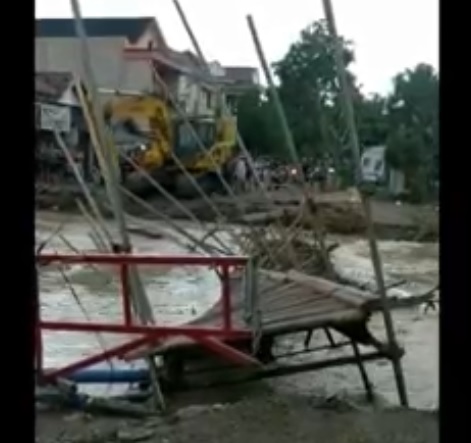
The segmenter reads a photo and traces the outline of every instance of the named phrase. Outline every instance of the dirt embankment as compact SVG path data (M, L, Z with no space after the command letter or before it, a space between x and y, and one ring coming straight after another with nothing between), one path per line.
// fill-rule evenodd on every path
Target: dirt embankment
M79 443L147 442L152 443L294 443L317 442L342 443L431 443L438 442L438 418L436 413L407 410L362 410L344 405L326 403L320 407L308 399L271 396L265 396L255 399L243 400L235 404L218 404L211 406L191 406L163 418L156 417L138 420L132 420L92 417L77 413L39 413L37 419L37 441L44 443L72 442Z
M144 204L125 198L125 207L128 213L145 218L159 218L159 213L175 219L189 219L188 211L201 221L211 222L222 218L231 223L264 226L275 222L290 226L294 223L312 230L312 219L311 215L313 211L327 231L333 234L364 234L366 230L366 222L358 195L351 191L314 195L315 208L301 204L302 196L300 190L295 188L269 192L269 200L257 192L239 195L237 204L230 196L212 196L213 207L202 199L181 200L186 212L164 199L157 197L145 199ZM420 205L400 204L373 200L372 205L373 219L378 237L383 239L421 241L435 241L438 237L439 228L438 213L433 207ZM44 192L37 197L37 204L40 209L55 207L60 210L73 211L76 207L76 200L80 193L69 189L59 189L54 192ZM102 204L106 213L106 205Z

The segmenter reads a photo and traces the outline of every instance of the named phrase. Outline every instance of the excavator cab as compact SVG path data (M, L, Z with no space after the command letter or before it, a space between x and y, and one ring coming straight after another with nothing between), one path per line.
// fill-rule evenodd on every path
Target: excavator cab
M190 125L185 121L179 119L174 121L174 145L175 153L182 162L188 163L195 159L202 151L200 144L197 140L194 133L195 131L205 149L209 149L216 143L216 127L215 122L209 119L200 119L194 118L189 121Z
M204 151L198 142L195 138L192 129L183 121L176 121L174 130L175 144L175 152L179 158L189 170L195 173L215 172L216 169L222 168L233 155L236 142L236 123L234 117L221 117L216 120L205 118L194 118L190 120L191 125L193 129L197 134L205 149Z

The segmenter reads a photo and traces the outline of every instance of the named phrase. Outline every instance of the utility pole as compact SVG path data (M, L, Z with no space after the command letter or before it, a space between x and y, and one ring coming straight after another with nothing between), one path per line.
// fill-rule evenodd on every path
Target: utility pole
M377 289L379 293L382 307L382 311L388 340L391 351L391 358L399 397L401 405L407 407L408 401L405 380L400 359L400 354L396 338L392 316L389 307L383 273L381 258L378 248L372 217L371 202L368 195L362 189L361 155L350 88L344 63L342 49L338 35L331 0L322 0L325 16L330 34L334 43L334 55L341 91L341 101L346 122L350 144L355 164L355 171L356 183L359 190L367 224L368 243L376 281Z

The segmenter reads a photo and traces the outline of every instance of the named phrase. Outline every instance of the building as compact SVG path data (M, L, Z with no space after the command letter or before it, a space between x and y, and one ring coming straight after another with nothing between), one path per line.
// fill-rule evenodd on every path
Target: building
M79 129L78 124L81 115L80 104L75 91L75 80L72 73L62 72L35 72L35 96L36 126L38 130L53 131L57 129L64 134L68 134L73 138L72 134L83 129L81 121Z
M247 67L227 66L229 67L224 67L225 77L228 83L228 87L227 90L229 95L237 96L245 93L256 88L260 88L260 81L259 76L258 69L253 67Z
M216 61L209 63L210 72L217 79L224 90L225 99L228 107L236 114L237 102L238 98L246 93L255 89L256 90L261 88L258 69L253 67L229 66L224 67Z
M155 68L167 85L171 93L188 115L208 116L213 116L217 106L217 96L220 83L219 79L213 76L202 61L194 54L190 51L176 51L168 47L166 51L155 51L151 54ZM128 55L132 52L128 50Z
M90 140L85 120L76 91L76 82L73 74L66 72L35 72L35 110L36 146L37 173L44 178L44 171L50 171L46 175L50 177L53 170L55 175L63 175L67 169L67 163L57 142L55 132L58 132L74 158L82 166L86 178L90 178L91 157Z
M386 146L374 146L365 148L361 157L361 165L362 177L365 182L384 185L389 193L394 196L398 196L404 194L405 190L405 177L403 172L388 166L386 159Z
M154 77L153 68L159 73L173 96L188 114L212 115L216 106L215 81L201 61L189 51L178 52L168 46L156 19L149 17L141 18L92 18L84 19L85 29L90 45L92 67L98 87L111 91L125 91L156 92L166 96L167 92ZM73 19L37 19L36 23L35 62L36 71L49 72L73 72L81 75L80 45L75 32L75 24Z
M124 57L123 51L127 49L166 48L166 43L156 20L148 17L143 18L92 18L84 20L85 29L90 43L89 47L93 71L98 87L112 89L130 89L144 91L152 91L155 85L152 74L147 62L142 60L131 60ZM75 23L73 19L37 19L36 24L35 53L35 70L43 72L70 72L82 75L82 70L80 46L75 29Z

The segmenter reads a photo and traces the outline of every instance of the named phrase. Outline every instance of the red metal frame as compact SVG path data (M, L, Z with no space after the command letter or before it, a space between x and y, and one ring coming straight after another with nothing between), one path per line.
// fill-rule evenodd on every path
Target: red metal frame
M248 329L235 329L232 324L232 316L230 276L230 268L239 268L245 266L249 260L245 257L213 257L189 255L174 256L129 254L72 254L42 253L36 257L38 264L44 265L53 263L70 264L93 264L114 265L118 267L121 284L121 292L123 308L123 324L116 324L96 322L43 321L38 317L36 348L37 362L37 370L40 378L48 380L67 375L113 357L122 357L139 347L155 345L159 339L184 335L213 351L219 353L223 358L241 363L250 363L254 360L248 356L244 358L243 354L222 343L223 340L231 340L243 338L250 338L251 334ZM141 325L135 324L132 310L129 283L129 269L130 265L147 265L204 266L216 268L221 278L221 301L222 327L182 326L178 327L156 326ZM41 334L42 330L129 334L135 334L141 336L125 343L89 357L82 359L60 368L48 371L42 369L42 345Z

